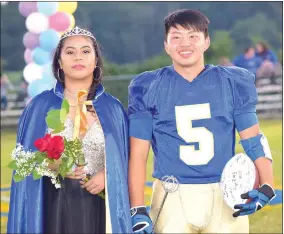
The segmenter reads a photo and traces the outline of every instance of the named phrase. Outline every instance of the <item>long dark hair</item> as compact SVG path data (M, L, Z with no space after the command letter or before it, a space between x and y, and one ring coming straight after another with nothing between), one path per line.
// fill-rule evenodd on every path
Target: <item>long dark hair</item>
M267 47L266 43L262 42L258 42L257 44L261 45L263 50L262 52L258 52L259 55L265 55L268 51L268 45Z
M93 74L94 78L87 97L87 100L93 100L96 94L96 90L99 84L101 84L103 76L103 60L102 55L99 44L96 40L91 37L89 37L92 41L96 56L96 67L93 72ZM60 58L63 45L67 37L60 41L56 49L53 59L52 66L53 74L57 81L58 82L60 82L63 86L65 89L65 79L63 70L61 69L60 68L59 60ZM59 75L60 77L57 76Z

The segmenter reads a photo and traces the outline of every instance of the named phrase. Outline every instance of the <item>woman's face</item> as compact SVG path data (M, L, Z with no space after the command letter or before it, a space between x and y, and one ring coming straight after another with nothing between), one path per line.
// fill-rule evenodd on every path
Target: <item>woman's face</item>
M256 44L256 50L258 53L262 53L264 50L263 46L260 44Z
M76 79L76 80L92 78L93 80L93 72L96 66L97 59L95 51L92 40L86 36L72 36L66 38L63 44L59 61L60 66L63 70L65 75L65 79Z

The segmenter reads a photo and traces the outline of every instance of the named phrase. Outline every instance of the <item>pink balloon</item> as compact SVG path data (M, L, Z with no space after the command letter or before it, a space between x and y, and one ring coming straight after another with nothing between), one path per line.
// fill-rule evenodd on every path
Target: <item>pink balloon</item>
M33 49L39 45L39 38L40 34L36 34L31 32L26 32L23 38L23 43L26 48Z
M34 12L35 12L39 11L37 9L37 2L20 2L18 8L20 13L25 17L26 17L30 14Z
M32 51L30 49L26 49L24 53L24 58L26 63L28 64L33 62L32 57Z
M62 32L68 29L71 23L70 17L64 12L58 12L49 17L49 27L56 30L56 31L61 32Z

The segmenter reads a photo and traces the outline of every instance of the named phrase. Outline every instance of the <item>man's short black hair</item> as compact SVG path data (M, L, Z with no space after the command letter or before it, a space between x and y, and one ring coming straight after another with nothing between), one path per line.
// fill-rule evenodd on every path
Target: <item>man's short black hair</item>
M254 47L253 46L249 46L244 49L244 53L247 53L250 49L254 49Z
M164 20L165 32L166 38L171 27L177 27L177 25L181 25L183 27L187 29L191 28L197 31L202 32L204 33L205 37L208 37L209 33L208 32L208 26L210 22L208 18L200 12L195 10L187 9L183 9L170 13Z

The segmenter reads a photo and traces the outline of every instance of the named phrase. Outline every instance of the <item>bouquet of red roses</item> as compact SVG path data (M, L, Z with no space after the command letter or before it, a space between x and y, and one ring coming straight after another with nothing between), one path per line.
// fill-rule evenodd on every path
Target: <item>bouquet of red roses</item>
M12 160L7 166L15 171L13 178L15 182L19 182L31 174L35 180L41 178L42 176L46 176L50 177L52 182L56 188L61 188L60 183L59 176L64 177L71 171L74 165L84 165L84 155L82 149L82 142L77 138L72 140L68 140L64 137L50 134L46 134L43 138L37 139L34 144L38 151L26 151L19 143L12 153ZM50 110L47 115L46 120L48 127L53 131L50 133L57 133L64 130L64 125L69 109L69 103L64 99L60 110ZM49 164L57 164L58 169L54 171L49 168Z
M57 189L61 187L59 176L63 178L70 173L75 165L80 166L85 166L85 160L82 148L82 143L78 137L79 132L83 133L87 131L86 122L86 109L79 100L84 95L86 95L86 91L80 91L78 94L78 102L83 108L82 110L77 106L76 118L75 123L73 140L68 140L64 137L53 134L59 133L65 129L64 125L70 107L68 102L65 98L62 103L61 109L57 110L50 110L47 115L46 120L48 128L52 130L50 134L46 134L43 138L38 139L33 143L38 150L33 152L24 150L24 148L19 143L12 153L12 160L7 166L15 171L13 178L16 183L22 180L26 177L32 175L35 180L39 179L43 176L47 176L50 177L52 182ZM49 167L50 164L57 164L57 169L52 171ZM97 194L104 199L105 197L104 191ZM87 174L84 181L88 181L90 178ZM91 100L86 102L92 105Z

